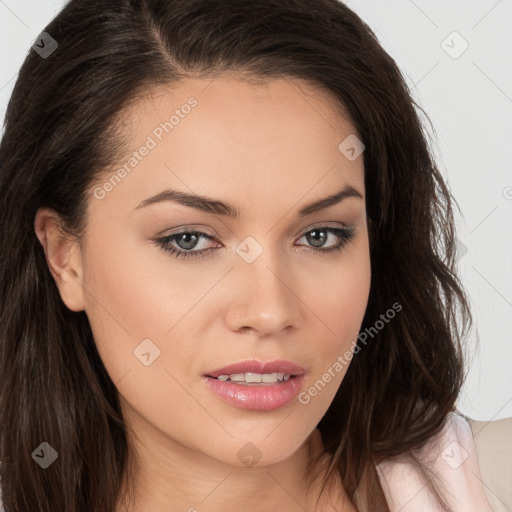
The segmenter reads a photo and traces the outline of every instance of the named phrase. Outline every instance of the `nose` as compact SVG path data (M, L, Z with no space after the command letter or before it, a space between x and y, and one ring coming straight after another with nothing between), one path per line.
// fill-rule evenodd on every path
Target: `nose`
M260 336L275 336L285 331L298 327L300 321L302 303L299 296L300 292L297 288L297 279L294 279L293 270L279 255L277 250L264 249L256 259L249 264L243 257L235 257L235 267L230 274L232 294L227 313L227 324L234 332L253 331Z

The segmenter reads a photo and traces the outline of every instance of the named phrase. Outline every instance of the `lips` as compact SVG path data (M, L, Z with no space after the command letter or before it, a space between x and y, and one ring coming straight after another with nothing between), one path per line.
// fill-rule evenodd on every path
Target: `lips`
M285 360L277 360L264 362L253 359L235 363L209 372L203 376L202 380L206 387L223 401L238 408L260 411L270 411L279 409L291 403L296 398L302 387L305 379L305 369L299 365ZM261 382L255 373L261 375ZM265 374L268 378L263 380ZM230 380L234 378L237 382Z
M277 360L265 362L253 359L238 362L212 371L206 373L205 376L215 378L221 375L248 373L266 374L279 373L290 374L294 376L299 376L305 374L305 369L299 365L286 360Z

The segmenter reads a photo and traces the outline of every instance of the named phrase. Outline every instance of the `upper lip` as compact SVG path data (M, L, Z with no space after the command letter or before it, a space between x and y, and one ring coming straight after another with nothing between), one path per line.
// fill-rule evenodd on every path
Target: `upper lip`
M253 359L251 360L240 361L207 373L206 375L215 378L221 375L225 375L241 373L253 373L264 374L281 372L286 374L297 375L301 375L305 373L305 370L299 365L286 360L262 361Z

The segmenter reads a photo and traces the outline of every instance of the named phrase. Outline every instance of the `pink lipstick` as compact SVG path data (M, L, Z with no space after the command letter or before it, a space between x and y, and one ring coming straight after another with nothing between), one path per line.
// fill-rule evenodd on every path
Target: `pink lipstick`
M279 360L264 362L253 359L239 362L211 371L204 375L203 380L209 389L223 400L240 408L262 411L275 410L291 402L298 394L304 381L305 369L291 361Z

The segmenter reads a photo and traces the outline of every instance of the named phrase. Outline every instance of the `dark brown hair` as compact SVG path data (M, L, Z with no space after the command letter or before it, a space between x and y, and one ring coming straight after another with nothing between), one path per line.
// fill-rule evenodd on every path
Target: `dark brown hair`
M369 227L372 282L362 329L368 329L396 302L404 308L353 359L337 395L319 425L326 451L333 456L331 468L341 477L345 489L360 511L388 511L375 466L380 460L418 448L440 431L458 396L463 379L461 342L472 319L465 295L455 272L455 245L451 195L435 163L415 103L394 60L383 50L370 28L343 3L335 0L70 0L45 30L59 45L46 59L31 49L22 66L8 106L0 149L0 436L0 474L4 505L9 512L92 512L113 512L129 460L127 437L116 389L98 355L86 313L71 311L63 304L33 226L37 209L46 205L61 215L63 232L78 236L86 230L86 212L92 186L127 148L116 120L123 109L157 84L170 87L187 77L212 78L227 70L249 79L298 78L334 95L366 147L364 153L366 204ZM30 454L44 441L58 450L58 461L42 472Z

